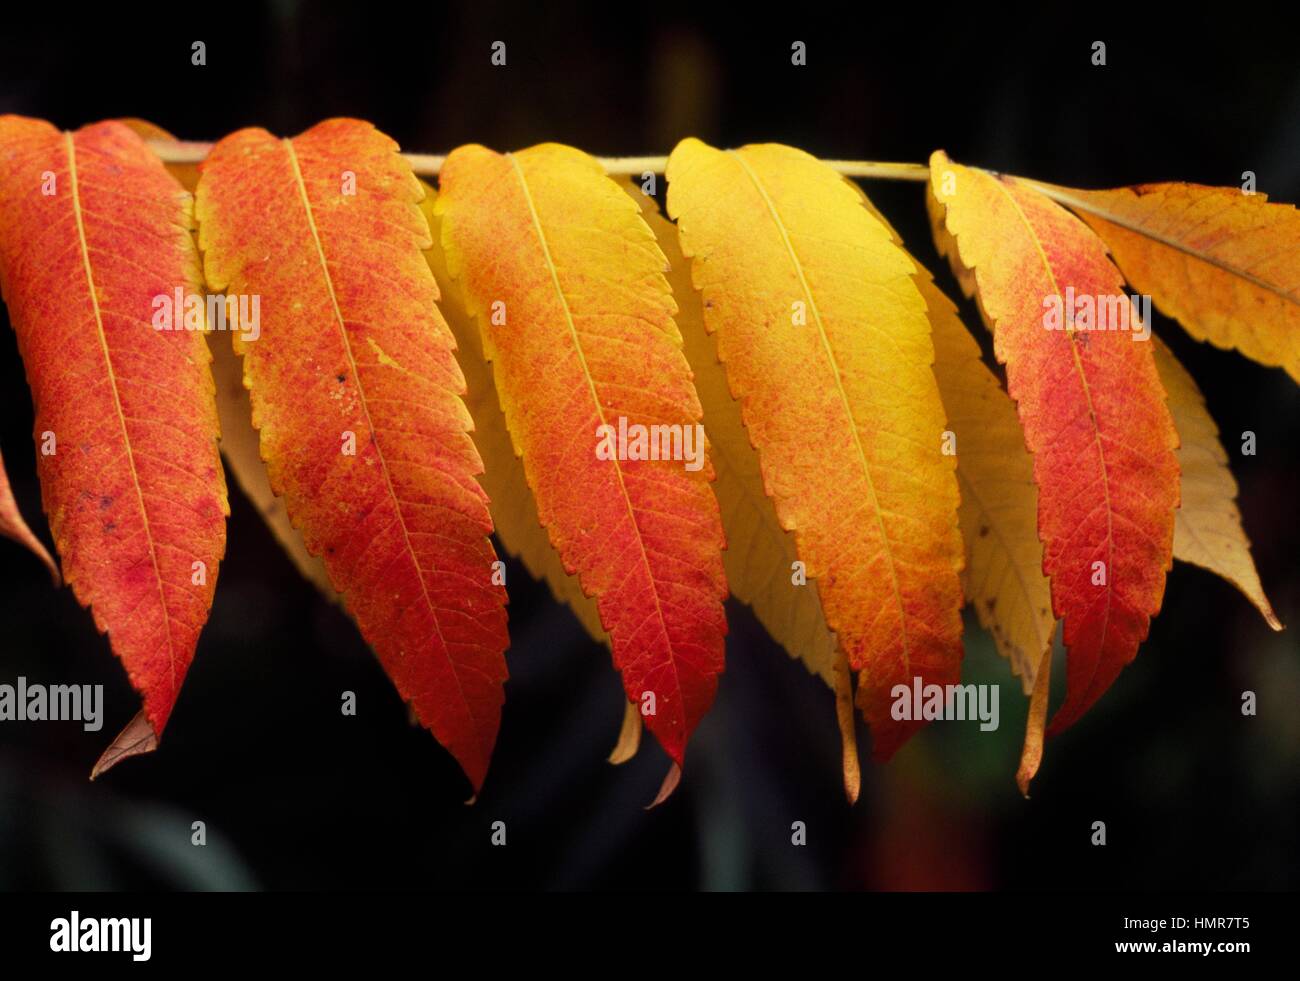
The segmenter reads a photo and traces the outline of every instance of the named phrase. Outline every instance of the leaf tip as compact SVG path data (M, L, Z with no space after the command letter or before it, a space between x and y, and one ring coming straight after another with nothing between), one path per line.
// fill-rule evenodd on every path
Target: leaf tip
M102 754L92 769L89 780L93 781L125 759L155 751L159 744L159 739L143 710L133 718Z
M680 782L682 770L679 762L674 761L666 774L655 799L643 809L649 812L667 801L674 793Z
M639 749L642 732L642 725L639 707L634 703L629 701L626 705L620 732L616 744L606 760L613 765L621 765L635 756Z
M1016 776L1017 785L1024 798L1029 799L1029 787L1041 764L1043 754L1044 724L1049 702L1052 648L1049 644L1042 654L1036 671L1026 724L1026 729L1020 763ZM1053 734L1048 728L1047 735Z
M842 746L842 771L845 793L850 806L855 805L860 795L861 775L856 738L855 719L851 675L847 659L841 654L833 670L835 685L836 711Z
M1285 630L1285 626L1276 615L1270 604L1265 600L1263 604L1259 609L1269 627L1276 632L1281 632Z

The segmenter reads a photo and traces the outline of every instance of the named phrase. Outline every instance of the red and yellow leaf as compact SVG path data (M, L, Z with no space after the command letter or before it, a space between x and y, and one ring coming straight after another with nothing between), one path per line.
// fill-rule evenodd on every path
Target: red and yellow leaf
M696 288L702 292L705 324L717 340L717 352L759 458L765 490L772 497L781 526L792 533L809 579L817 579L826 621L859 678L858 701L872 727L875 757L887 760L923 721L892 718L894 687L956 682L961 655L961 546L957 526L958 495L951 456L943 455L944 411L931 367L934 356L925 304L912 279L916 268L885 226L861 205L857 191L832 170L801 151L778 145L757 145L726 153L689 138L678 145L668 161L668 211L676 220Z
M210 607L225 543L226 489L217 449L218 426L205 339L199 330L155 330L156 298L202 292L193 238L192 199L129 128L110 121L63 134L44 122L10 116L0 119L0 278L33 395L40 481L46 511L66 580L106 634L142 698L152 746L168 721Z
M655 708L644 720L675 762L681 763L687 739L712 702L724 655L726 584L720 552L724 542L700 425L701 412L673 318L676 309L664 274L665 260L633 202L591 157L571 148L546 143L516 154L500 155L479 146L462 147L449 156L442 170L437 208L449 272L462 286L468 307L478 319L504 415L544 527L570 574L576 574L586 596L594 596L630 701ZM605 425L620 430L625 426L668 426L697 440L699 469L682 459L602 459L598 454Z
M541 524L520 458L516 454L494 383L491 363L485 358L479 327L466 307L460 283L452 279L446 268L446 253L436 245L424 252L440 291L439 307L455 338L458 358L468 386L464 399L473 419L472 439L486 467L480 481L488 495L496 536L506 551L519 558L532 576L546 581L556 599L568 604L593 639L609 644L594 600L584 594L576 577L568 574ZM425 184L426 196L420 205L429 223L434 244L441 241L441 221L435 212L438 192Z
M1067 697L1048 727L1049 734L1061 731L1090 707L1134 656L1162 602L1166 573L1172 562L1174 511L1178 502L1177 438L1149 344L1138 331L1078 329L1064 303L1071 293L1094 300L1122 297L1122 280L1095 234L1074 216L1025 184L961 166L936 151L931 160L933 192L944 207L946 228L955 240L962 265L973 271L981 303L993 328L996 357L1007 366L1008 392L1015 399L1039 490L1039 529L1055 615L1064 620L1063 635L1068 650ZM1063 312L1062 329L1048 330L1045 314L1053 303Z
M463 402L464 381L453 354L454 342L436 307L437 287L420 250L429 245L428 227L417 206L423 192L393 142L366 123L332 119L291 140L280 140L259 129L242 130L219 142L202 166L196 205L208 283L235 296L260 296L260 337L234 334L273 491L282 495L310 553L322 557L331 581L404 699L460 764L477 791L484 778L498 730L507 673L505 591L493 583L494 561L486 496L474 477L483 468L469 436L470 419Z
M1265 194L1185 183L1159 183L1106 190L1090 191L1042 185L1073 210L1102 237L1127 281L1185 327L1192 336L1225 349L1232 348L1267 366L1281 366L1300 383L1300 213L1293 205L1269 202Z
M446 267L446 255L441 247L433 247L424 252L440 290L440 308L456 340L457 354L468 387L464 398L473 420L472 439L485 464L481 482L488 496L496 535L505 551L518 558L533 577L546 581L556 599L566 604L595 641L610 645L595 600L585 595L576 576L569 574L543 527L521 461L515 451L495 387L491 365L484 356L479 327L465 305L460 284L451 278ZM627 702L617 742L608 760L616 765L627 761L639 750L641 730L640 706ZM430 225L433 242L441 242L441 221L435 213L437 190L423 183L426 194L420 205Z

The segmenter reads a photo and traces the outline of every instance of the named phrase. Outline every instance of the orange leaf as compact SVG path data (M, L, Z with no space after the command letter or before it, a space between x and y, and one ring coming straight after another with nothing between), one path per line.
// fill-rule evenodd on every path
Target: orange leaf
M585 594L595 597L628 698L639 705L655 704L643 720L679 765L687 739L711 703L723 665L726 585L721 556L723 537L700 421L701 412L673 318L675 307L664 273L665 260L634 204L591 157L571 148L548 144L504 156L476 145L457 149L442 168L437 205L448 266L479 322L505 417L544 525L569 574L576 573ZM652 425L677 436L676 452L638 459L637 432L648 436Z
M1095 234L1068 212L1025 184L954 164L940 150L931 157L932 191L944 206L947 231L954 237L962 265L973 271L981 304L994 328L995 355L1007 366L1008 392L1015 400L1039 487L1039 529L1055 615L1064 620L1063 637L1068 650L1067 697L1049 726L1049 735L1063 730L1088 709L1134 656L1160 606L1172 554L1175 509L1178 502L1177 438L1149 344L1139 333L1116 329L1128 303L1109 305L1113 297L1124 297L1121 278ZM1096 315L1091 329L1084 328L1084 308L1067 305L1071 296L1092 301ZM1061 329L1047 329L1055 309Z
M472 439L486 467L480 481L489 497L496 538L505 551L518 558L533 577L546 580L555 598L567 604L594 640L609 645L595 601L585 595L575 576L567 574L538 517L536 505L521 463L515 451L494 383L491 364L485 359L479 326L466 308L460 284L451 279L446 267L446 256L441 247L432 247L424 253L440 289L439 307L456 341L458 361L466 379L465 401L473 420ZM435 242L441 241L441 221L434 212L438 193L422 182L427 194L421 205Z
M28 549L46 565L56 586L62 582L57 567L48 551L27 525L14 498L2 457L0 457L0 533Z
M1269 202L1263 193L1246 194L1242 190L1183 183L1159 183L1107 190L1087 191L1043 185L1088 223L1105 242L1126 279L1138 292L1150 295L1161 309L1179 321L1193 336L1222 348L1235 348L1264 365L1282 367L1300 383L1300 214L1293 205Z
M474 477L483 468L467 432L470 425L451 336L436 308L437 287L420 250L429 244L427 224L419 211L420 187L392 141L364 122L331 119L291 140L277 140L261 129L244 129L219 142L201 168L197 207L208 282L236 297L260 297L260 337L235 333L272 489L282 496L310 554L322 556L331 580L404 699L462 766L477 792L484 778L500 724L507 640L504 588L492 583L494 556L486 497Z
M261 515L267 526L295 567L309 581L331 602L337 602L338 598L321 559L309 553L298 530L294 528L285 510L283 499L272 491L261 455L258 432L253 426L249 393L244 384L242 359L236 354L228 336L214 332L208 335L221 431L221 453L235 483Z
M923 721L893 717L895 687L957 682L961 657L961 544L957 524L958 495L952 456L943 455L944 411L933 372L934 353L925 302L912 279L916 268L885 226L863 207L855 188L817 159L790 147L760 144L725 153L691 138L677 145L668 162L668 211L676 220L696 288L702 292L705 324L717 341L717 351L760 461L763 483L783 528L792 531L809 579L817 578L826 621L859 678L858 700L873 731L874 756L887 760Z
M109 639L144 702L144 715L156 738L165 727L209 612L225 541L226 491L217 449L217 419L205 339L200 331L154 329L158 297L201 293L190 196L127 127L110 121L63 134L44 122L10 116L0 119L0 273L33 395L38 463L45 507L67 581Z

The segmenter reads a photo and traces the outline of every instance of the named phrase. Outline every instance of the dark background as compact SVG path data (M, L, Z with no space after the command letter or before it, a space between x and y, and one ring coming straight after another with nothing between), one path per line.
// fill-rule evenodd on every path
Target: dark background
M0 888L254 887L615 888L1295 888L1300 864L1300 664L1294 630L1275 636L1240 594L1207 573L1180 565L1171 574L1163 610L1137 660L1085 720L1051 744L1030 801L1014 785L1025 702L985 633L968 620L966 680L1003 683L1001 730L982 736L972 723L930 727L885 767L865 763L862 800L848 808L839 783L838 741L829 690L774 645L745 608L729 603L728 665L715 706L695 737L681 788L666 805L646 813L668 763L652 739L621 769L604 763L618 730L624 698L608 656L522 567L510 567L511 682L494 764L477 805L454 763L426 732L409 726L400 700L350 622L300 578L232 481L229 541L214 608L161 750L88 784L90 765L139 704L90 616L22 549L0 541L0 680L106 685L105 730L86 734L76 723L0 726ZM1236 186L1249 169L1272 199L1300 201L1300 70L1290 30L1182 17L1181 30L1112 19L1093 25L1037 12L1016 31L1000 7L970 21L931 7L818 24L752 12L676 17L653 5L623 5L592 14L559 2L524 11L485 1L463 10L317 7L286 2L229 8L195 23L120 7L104 14L7 11L0 33L0 111L39 116L68 129L106 117L143 116L187 139L213 139L250 124L289 136L332 114L369 118L408 149L440 153L471 140L504 150L555 139L604 155L665 153L686 134L725 146L774 139L826 157L922 161L937 147L964 162L1083 188L1170 179ZM1282 621L1300 622L1297 387L1281 372L1195 342L1160 316L1155 326L1199 381L1230 450L1260 574ZM23 514L48 542L35 479L30 400L8 319L0 328L0 441ZM869 182L868 191L952 296L957 288L933 252L918 185ZM360 716L340 717L339 692L357 691ZM1241 690L1258 692L1259 717L1240 716ZM508 67L489 65L491 41L507 41ZM489 846L492 821L507 821L508 847ZM808 66L790 66L791 41L807 41ZM190 846L191 821L207 822L208 847ZM1258 456L1238 454L1242 430L1258 434ZM1092 821L1107 822L1108 846L1089 845ZM1108 65L1090 65L1092 41L1107 41ZM807 822L808 846L790 845L793 820ZM206 41L207 66L190 65L192 41Z

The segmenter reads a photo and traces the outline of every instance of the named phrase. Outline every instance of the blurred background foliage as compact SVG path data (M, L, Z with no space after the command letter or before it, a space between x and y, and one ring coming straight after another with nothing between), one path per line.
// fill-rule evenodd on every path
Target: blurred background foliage
M1179 565L1170 575L1164 608L1137 660L1085 720L1051 744L1028 802L1013 784L1026 702L986 634L968 617L966 680L1001 684L1001 728L984 735L973 722L932 725L885 767L865 764L862 801L849 809L842 791L831 693L770 641L745 607L729 603L728 665L715 706L693 742L681 788L667 805L645 812L669 764L652 740L624 767L604 762L618 732L624 698L608 657L518 564L509 564L511 643L505 719L488 783L475 806L455 765L426 732L410 727L401 702L346 617L301 579L234 487L228 549L210 622L160 752L87 783L90 764L138 705L115 658L68 590L52 591L42 567L18 547L0 542L0 679L106 685L105 731L85 734L76 724L0 725L0 888L878 888L1295 888L1300 860L1300 681L1297 499L1298 389L1283 373L1197 343L1159 315L1156 328L1197 378L1229 446L1260 574L1288 631L1274 635L1240 595L1205 572ZM519 8L487 0L456 8L310 5L283 0L185 22L183 13L83 12L65 25L45 8L7 10L0 34L0 111L40 116L69 129L108 116L144 116L187 139L214 139L248 124L290 136L333 114L368 118L409 149L439 153L469 141L505 150L554 139L600 154L665 153L686 134L721 145L780 140L825 157L923 161L940 146L958 161L1085 188L1171 179L1235 186L1248 169L1273 199L1300 202L1300 68L1289 33L1186 16L1185 34L1034 13L1033 33L1006 32L1008 17L965 20L929 10L815 23L783 14L778 33L728 11L680 18L656 6L614 5L592 13L566 2ZM30 398L7 319L0 326L0 440L22 511L48 542L35 479ZM952 297L959 293L930 243L919 185L869 182L867 190ZM359 717L340 716L341 691L358 692ZM489 824L507 821L508 847L490 847ZM1259 716L1240 716L1242 690L1258 692ZM790 66L791 41L808 43L807 67ZM1088 844L1093 820L1107 822L1108 846ZM492 41L507 42L507 67L489 65ZM1237 453L1243 430L1257 433L1258 455ZM192 821L206 821L208 846L190 845ZM192 41L207 43L207 66L190 66ZM807 847L790 845L794 820L808 825ZM1107 66L1091 65L1091 43L1107 42ZM990 347L971 304L962 304L968 325Z

